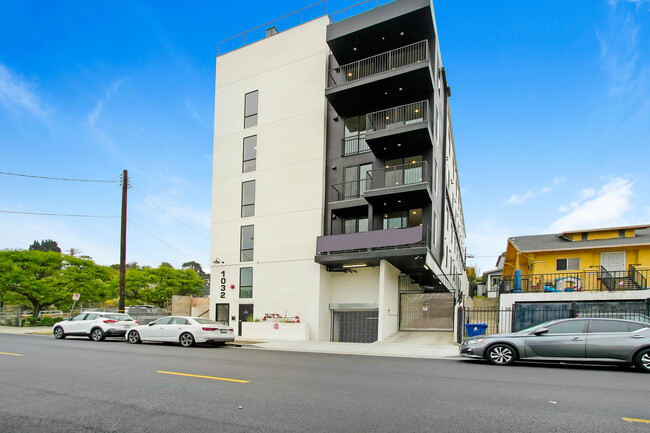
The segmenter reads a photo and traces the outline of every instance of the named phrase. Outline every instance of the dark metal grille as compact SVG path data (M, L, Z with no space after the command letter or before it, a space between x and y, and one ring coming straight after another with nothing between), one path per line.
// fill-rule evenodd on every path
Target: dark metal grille
M378 310L365 310L363 311L333 311L333 320L332 341L337 342L366 343L371 343L377 341L378 335Z

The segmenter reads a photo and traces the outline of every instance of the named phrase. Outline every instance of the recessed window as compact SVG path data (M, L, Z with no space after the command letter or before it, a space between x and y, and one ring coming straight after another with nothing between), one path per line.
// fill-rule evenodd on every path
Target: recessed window
M254 255L254 225L250 225L241 227L240 250L240 261L242 262L253 261Z
M401 211L385 213L383 216L383 229L395 229L419 226L422 225L422 208L418 209L413 209Z
M580 266L580 262L579 258L567 258L563 259L557 259L556 262L556 270L560 271L569 270L579 270Z
M619 238L623 238L626 237L626 231L625 229L622 229L618 230L618 236Z
M241 217L249 217L255 215L255 180L244 182L243 181L242 186L241 214Z
M253 267L245 267L240 269L239 298L253 298Z
M244 173L254 171L256 170L256 158L257 140L257 136L250 136L243 139L243 159L242 172Z
M343 221L343 233L347 234L351 233L355 233L364 232L368 231L368 217L359 217L357 218L345 218Z
M581 240L584 241L588 240L588 232L587 234L586 232L581 234Z
M258 91L254 91L246 94L245 97L245 103L244 118L245 116L244 128L252 127L257 125L258 121L257 117L258 111Z

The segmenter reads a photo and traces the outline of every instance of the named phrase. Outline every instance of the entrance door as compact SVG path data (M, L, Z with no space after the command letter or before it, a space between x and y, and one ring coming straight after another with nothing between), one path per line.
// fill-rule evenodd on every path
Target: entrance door
M412 330L449 331L453 330L454 304L454 300L453 293L433 293L401 294L400 319L400 330Z
M239 336L242 336L242 322L246 322L253 318L253 304L240 304L239 307L239 313L238 326Z
M625 250L620 252L605 252L601 253L601 265L608 271L625 271Z
M229 309L230 305L228 304L216 304L215 315L215 320L220 323L224 325L229 325Z

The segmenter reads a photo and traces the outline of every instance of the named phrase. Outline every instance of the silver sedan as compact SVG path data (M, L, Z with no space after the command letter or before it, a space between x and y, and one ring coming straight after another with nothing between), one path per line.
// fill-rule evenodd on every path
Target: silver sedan
M650 324L627 320L600 318L579 318L550 321L515 333L504 334L482 335L464 340L459 347L461 356L487 360L496 365L509 365L518 360L541 361L587 362L621 364L633 364L641 371L650 373Z

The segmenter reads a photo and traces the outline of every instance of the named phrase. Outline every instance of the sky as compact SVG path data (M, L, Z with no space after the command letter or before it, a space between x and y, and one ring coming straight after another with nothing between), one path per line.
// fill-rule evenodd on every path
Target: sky
M103 265L119 263L121 194L120 175L127 169L132 188L128 193L127 261L154 267L165 261L179 268L183 262L197 261L208 271L209 261L215 66L219 42L314 3L301 0L263 1L60 1L54 2L0 0L0 174L0 220L0 249L26 248L35 240L54 239L66 253L73 249ZM479 0L433 0L442 56L452 94L450 102L467 236L467 264L483 271L493 269L499 252L504 251L508 237L560 232L566 230L650 223L650 0L547 0L543 1ZM330 14L359 2L354 0L328 0ZM16 176L12 174L68 179L98 180L103 182L84 182Z

